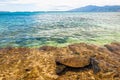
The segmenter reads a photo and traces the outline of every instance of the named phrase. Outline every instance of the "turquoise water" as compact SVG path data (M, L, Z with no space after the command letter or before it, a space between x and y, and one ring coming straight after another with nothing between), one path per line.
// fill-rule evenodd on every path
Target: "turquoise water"
M28 13L22 12L24 13L0 13L0 47L6 47L10 46L15 47L37 47L45 45L60 46L64 46L69 44L82 42L98 44L104 44L112 42L119 42L120 40L120 14L119 12L113 13L89 13L71 12L46 12Z

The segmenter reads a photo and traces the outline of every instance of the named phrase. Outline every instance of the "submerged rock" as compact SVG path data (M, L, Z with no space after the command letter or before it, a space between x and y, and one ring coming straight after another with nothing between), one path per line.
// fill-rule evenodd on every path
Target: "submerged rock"
M119 80L120 78L120 43L113 43L102 46L91 45L89 44L81 43L79 44L73 44L66 47L59 48L55 47L46 46L39 48L6 48L0 49L0 80Z

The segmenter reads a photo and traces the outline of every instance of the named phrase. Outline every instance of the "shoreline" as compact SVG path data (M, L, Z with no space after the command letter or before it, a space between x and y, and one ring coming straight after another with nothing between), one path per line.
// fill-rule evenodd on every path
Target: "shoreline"
M57 44L52 43L48 44L50 43L37 46L32 45L34 46L13 46L14 44L10 46L5 46L1 47L0 45L0 48L10 48L8 47L15 48L39 48L45 46L49 46L52 47L50 46L55 47L61 47L59 48L63 47L66 47L73 44L85 43L86 44L93 45L102 46L113 43L120 43L119 41L115 41L111 42L112 41L108 42L109 41L105 42L101 43L102 42L97 42L87 41L89 42L85 41L74 41L70 43L55 43Z

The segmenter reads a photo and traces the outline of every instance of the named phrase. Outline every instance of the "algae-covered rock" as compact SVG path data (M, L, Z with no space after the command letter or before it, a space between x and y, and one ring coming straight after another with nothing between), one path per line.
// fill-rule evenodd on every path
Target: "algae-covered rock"
M53 80L57 78L56 71L55 73L56 66L55 61L52 55L48 55L47 53L38 52L40 51L36 49L28 49L28 54L25 47L22 54L21 50L22 48L17 49L19 48L14 49L16 48L12 48L8 50L6 49L7 51L1 49L0 54L1 55L0 62L1 66L0 64L0 78L4 80L4 79L7 80ZM23 52L25 51L26 53ZM6 53L3 53L4 52Z
M80 43L76 44L74 44L59 48L58 47L54 47L46 46L39 48L14 48L8 47L10 48L4 48L0 49L0 80L119 80L120 78L120 43L115 43L107 44L103 46L98 46L90 44Z

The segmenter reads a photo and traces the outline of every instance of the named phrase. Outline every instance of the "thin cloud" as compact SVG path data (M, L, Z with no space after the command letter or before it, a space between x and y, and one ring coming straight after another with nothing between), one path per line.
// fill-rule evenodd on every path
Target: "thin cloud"
M41 0L0 0L0 10L15 10L13 11L17 10L15 11L19 10L20 6L23 10L24 12L24 7L31 8L33 9L34 7L34 10L46 10L44 11L51 10L68 10L74 8L80 7L88 5L96 5L100 6L107 5L120 5L120 0L43 0L45 1ZM17 8L16 8L12 6L16 6ZM17 6L18 4L19 6L18 8ZM29 6L29 7L27 6L28 4ZM28 10L30 10L29 8Z

